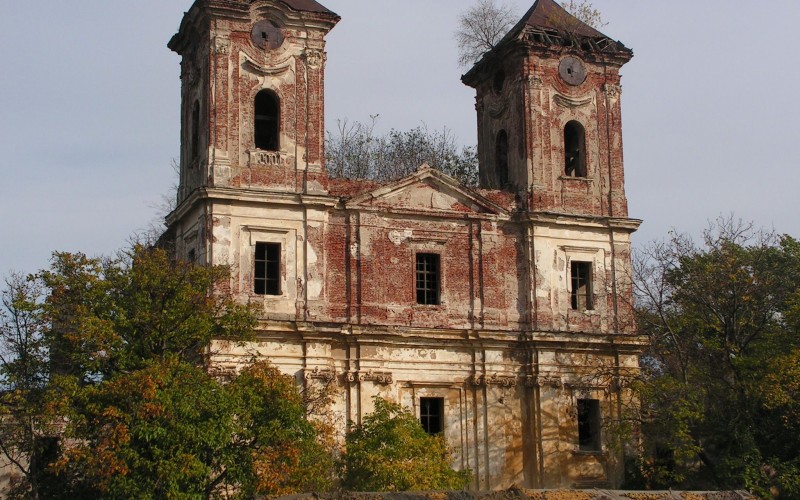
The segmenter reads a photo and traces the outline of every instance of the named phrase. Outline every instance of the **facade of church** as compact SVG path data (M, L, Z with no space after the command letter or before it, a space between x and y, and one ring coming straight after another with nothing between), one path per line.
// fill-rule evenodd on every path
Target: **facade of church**
M442 432L457 456L455 467L472 469L475 489L618 486L622 478L621 452L608 425L620 415L627 393L625 380L637 370L643 340L635 334L631 310L630 237L641 221L628 218L623 176L619 69L633 55L630 50L570 16L552 0L538 0L506 37L462 78L475 89L481 188L471 189L425 165L404 179L385 183L327 178L324 161L324 100L325 36L340 18L314 0L196 0L168 46L182 57L182 139L178 206L168 217L168 234L179 257L199 263L231 266L231 292L263 309L257 340L243 347L216 341L208 350L209 365L220 373L233 372L262 355L306 387L328 386L335 392L331 410L342 431L371 411L374 395L398 402L415 413L430 433Z

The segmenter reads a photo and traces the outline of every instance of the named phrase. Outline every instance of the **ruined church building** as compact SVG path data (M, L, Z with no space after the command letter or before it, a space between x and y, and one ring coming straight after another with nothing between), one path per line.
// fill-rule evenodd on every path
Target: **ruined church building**
M221 374L236 372L258 354L307 386L335 388L332 410L343 434L347 421L357 422L372 410L374 395L398 402L417 415L428 433L443 433L456 455L455 467L473 470L473 489L619 486L623 476L622 456L607 425L619 416L627 393L626 378L637 369L643 339L635 334L631 310L630 236L642 221L629 218L624 187L619 70L632 56L631 50L572 17L552 0L538 0L500 43L461 78L476 94L480 188L472 189L426 165L401 180L385 183L329 178L325 169L324 134L325 37L340 17L314 0L195 0L168 46L181 56L181 143L178 206L167 218L169 236L179 257L202 264L231 266L230 288L240 301L257 304L263 313L255 341L243 347L216 340L208 351L209 366Z

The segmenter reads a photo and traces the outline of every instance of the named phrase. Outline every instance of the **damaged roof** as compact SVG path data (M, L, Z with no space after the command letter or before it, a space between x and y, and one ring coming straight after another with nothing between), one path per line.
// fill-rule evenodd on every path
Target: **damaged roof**
M290 8L297 11L301 11L322 13L336 15L336 14L314 0L282 0L280 1Z
M524 25L547 30L552 30L560 32L568 32L574 35L595 38L608 38L604 34L575 17L553 0L537 0L516 26L512 29L510 33L518 33Z

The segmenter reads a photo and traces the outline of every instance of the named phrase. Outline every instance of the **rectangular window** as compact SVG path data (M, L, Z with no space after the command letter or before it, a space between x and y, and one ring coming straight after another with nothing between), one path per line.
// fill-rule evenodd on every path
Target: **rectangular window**
M433 305L438 305L440 302L439 298L440 286L440 256L437 254L420 253L416 255L416 295L418 304Z
M571 261L571 308L575 310L593 310L592 281L592 262Z
M428 434L433 435L443 432L444 402L444 398L432 397L424 397L420 399L420 420L423 428Z
M601 451L600 430L601 426L600 401L596 399L577 399L578 425L578 437L580 450L585 451Z
M255 294L264 295L281 295L280 282L280 267L281 247L280 243L269 243L257 242L255 251L254 290Z

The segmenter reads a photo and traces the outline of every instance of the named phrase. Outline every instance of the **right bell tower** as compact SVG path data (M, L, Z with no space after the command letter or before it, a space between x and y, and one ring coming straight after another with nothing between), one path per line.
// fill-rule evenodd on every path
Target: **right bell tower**
M529 211L567 214L581 216L627 218L627 203L624 189L619 70L633 55L631 50L574 17L553 0L537 0L516 26L461 79L464 83L476 89L476 103L481 187L507 190L521 194Z

